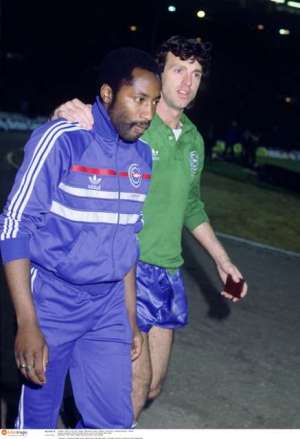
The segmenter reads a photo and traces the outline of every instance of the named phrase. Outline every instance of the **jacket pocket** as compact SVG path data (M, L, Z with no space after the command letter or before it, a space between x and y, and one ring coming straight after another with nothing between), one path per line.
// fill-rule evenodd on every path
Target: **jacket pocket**
M63 258L60 258L56 266L57 274L61 277L66 280L76 279L77 275L77 271L81 268L84 262L84 257L82 256L86 254L86 252L88 233L85 231L80 232L70 248L65 254Z

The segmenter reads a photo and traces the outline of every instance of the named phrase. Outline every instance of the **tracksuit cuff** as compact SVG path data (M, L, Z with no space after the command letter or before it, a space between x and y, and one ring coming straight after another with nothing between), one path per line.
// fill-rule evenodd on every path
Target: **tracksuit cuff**
M15 239L11 239L0 241L1 256L4 264L13 260L26 258L30 258L29 239L27 238L19 238Z

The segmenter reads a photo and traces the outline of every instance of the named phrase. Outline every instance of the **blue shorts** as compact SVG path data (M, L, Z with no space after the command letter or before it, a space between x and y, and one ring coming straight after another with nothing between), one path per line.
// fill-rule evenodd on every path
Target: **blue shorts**
M47 342L49 351L49 360L46 372L46 384L39 386L26 382L23 386L19 406L19 413L16 423L16 428L41 429L56 428L63 394L65 377L69 369L76 405L82 417L76 428L130 428L133 422L133 414L131 396L132 383L131 378L131 348L132 334L128 319L127 310L124 298L124 281L102 284L97 287L82 286L78 288L33 268L32 273L32 284L33 298L41 330Z
M182 273L179 269L173 271L164 268L139 261L137 265L137 322L140 329L144 332L149 332L152 326L156 326L168 329L175 329L186 325L188 317L188 309L187 298L185 292Z

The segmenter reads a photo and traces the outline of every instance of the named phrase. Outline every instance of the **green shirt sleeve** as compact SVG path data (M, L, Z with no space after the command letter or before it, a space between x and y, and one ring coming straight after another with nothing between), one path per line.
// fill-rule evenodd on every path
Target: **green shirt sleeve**
M204 207L204 204L201 199L200 192L200 182L204 164L204 144L202 136L198 132L198 140L196 150L198 157L197 170L195 170L195 174L191 184L190 190L189 192L187 206L185 210L184 225L191 231L201 224L209 221L209 220Z

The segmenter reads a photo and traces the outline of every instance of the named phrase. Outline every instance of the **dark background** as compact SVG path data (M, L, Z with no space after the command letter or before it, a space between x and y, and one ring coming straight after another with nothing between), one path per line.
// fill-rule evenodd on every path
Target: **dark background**
M168 2L164 0L114 1L86 0L82 2L65 0L40 1L36 0L0 0L1 14L0 44L1 54L0 83L0 111L20 111L33 116L39 114L48 115L55 106L64 100L76 96L88 101L93 100L96 93L94 78L94 68L105 53L116 47L131 45L153 52L163 40L174 34L181 34L192 37L200 36L203 40L212 42L212 61L210 75L201 87L200 98L190 115L205 135L212 125L216 136L225 132L231 120L236 119L241 127L258 130L267 146L289 149L300 148L299 122L300 72L300 16L298 11L266 0L180 0ZM202 20L195 16L198 9L204 9L208 15ZM279 28L288 28L291 35L283 36L278 33ZM176 13L167 12L169 4L176 5ZM136 33L129 30L130 25L137 25ZM264 30L257 30L257 24L264 24Z
M268 0L179 0L167 2L163 0L116 1L94 0L77 1L61 0L0 0L0 111L20 112L30 116L47 115L62 101L76 96L87 101L92 101L96 93L94 70L103 54L116 47L131 45L153 52L163 40L176 33L212 42L212 62L210 74L201 86L200 97L190 114L207 140L212 128L215 137L224 135L233 119L237 120L241 130L248 128L259 132L264 145L286 149L300 148L299 120L300 108L300 15ZM187 363L195 366L195 375L213 389L209 379L202 379L207 368L212 377L221 376L218 367L212 372L205 361L199 375L199 355L212 361L211 365L222 365L222 371L229 371L214 397L207 401L207 391L199 392L199 384L186 393L190 381L190 371L183 382L183 390L177 389L178 397L188 394L189 404L185 402L175 420L167 414L171 428L186 419L186 425L190 428L213 426L218 427L284 428L297 427L298 412L294 369L288 360L295 359L295 330L297 310L295 296L298 291L295 287L297 261L292 261L285 255L265 253L259 255L257 248L245 250L237 243L226 244L242 264L255 292L242 312L232 313L233 321L228 331L220 331L203 319L203 324L213 338L205 344L200 330L200 354L192 341L186 342L187 335L182 335L181 341L186 356L188 345L193 348L188 355L196 355L196 360ZM14 316L0 271L1 316L0 371L1 389L8 406L7 426L12 427L17 405L16 392L19 386L13 351ZM0 203L5 198L16 169L0 171ZM190 412L190 401L196 401L197 407L208 407L208 415L204 425L190 413L181 416L187 406ZM194 339L201 315L201 303L191 307L196 325L191 334ZM165 391L162 396L174 400L174 383L170 380L170 393ZM193 274L206 264L194 263L186 268ZM194 13L203 8L207 13L205 20L199 20ZM157 407L165 427L166 412L163 405ZM290 28L290 36L281 36L278 32L279 28ZM169 13L166 7L173 3L177 8L176 13ZM193 300L198 302L200 294L196 285ZM233 377L233 393L228 391L228 382ZM137 33L129 31L131 24L138 27ZM276 343L269 342L270 334L276 338ZM210 289L210 285L198 283L201 287ZM215 413L226 413L217 420ZM259 24L264 25L264 31L256 29ZM280 174L286 182L290 177ZM220 335L226 334L226 344ZM298 187L298 173L294 181ZM5 146L10 147L7 136ZM224 357L224 345L228 355ZM196 388L197 398L192 395ZM204 403L197 399L201 395ZM234 424L230 424L233 414Z

